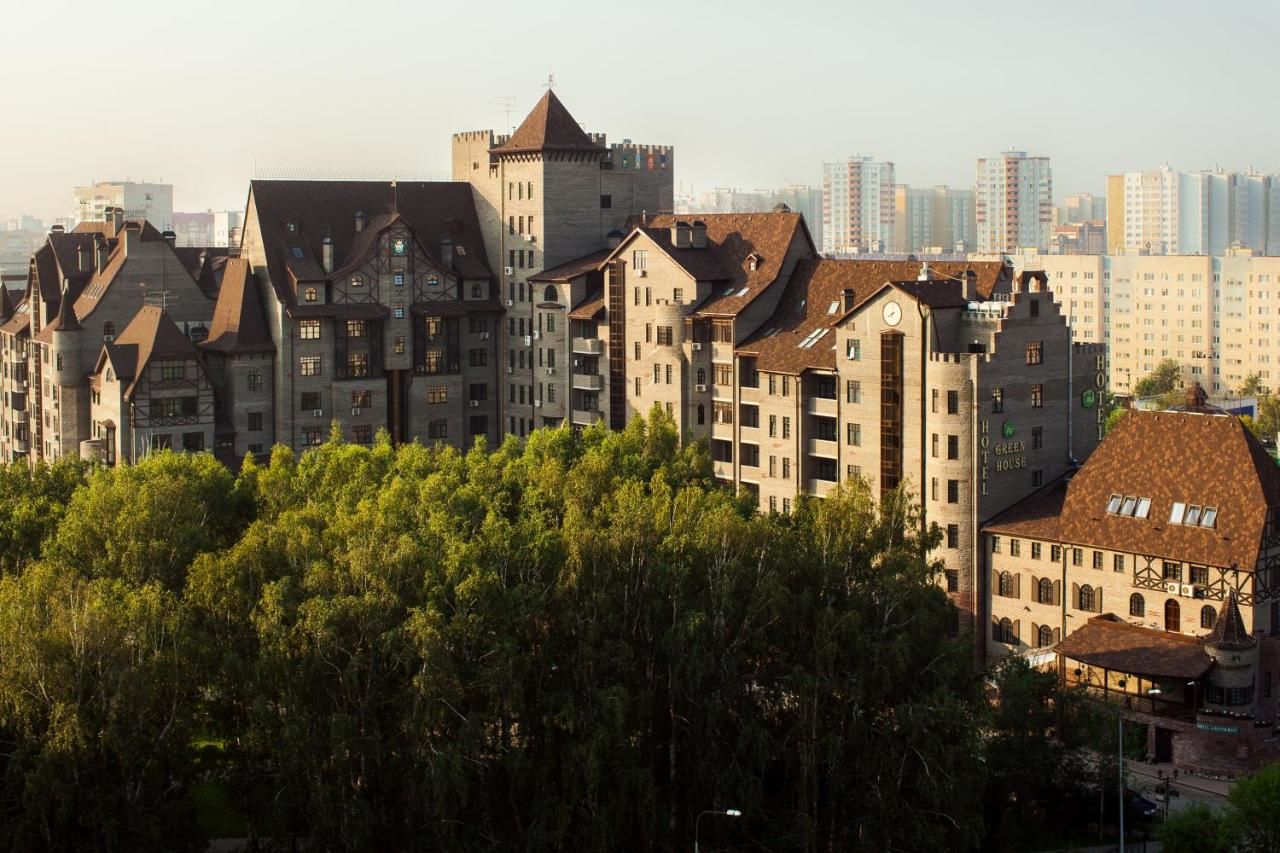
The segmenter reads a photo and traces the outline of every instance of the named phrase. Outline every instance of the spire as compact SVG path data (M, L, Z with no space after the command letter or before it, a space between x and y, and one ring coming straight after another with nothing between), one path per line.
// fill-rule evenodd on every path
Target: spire
M522 123L507 141L493 150L499 153L530 153L550 150L559 151L603 152L604 148L593 141L563 105L554 92L549 88Z
M69 296L68 288L64 285L61 295L58 311L54 319L49 325L49 330L66 331L78 331L82 329L74 310L71 304L72 300Z
M1235 590L1231 590L1220 610L1213 629L1204 639L1205 644L1221 649L1234 650L1244 650L1252 648L1258 642L1247 630L1240 612Z

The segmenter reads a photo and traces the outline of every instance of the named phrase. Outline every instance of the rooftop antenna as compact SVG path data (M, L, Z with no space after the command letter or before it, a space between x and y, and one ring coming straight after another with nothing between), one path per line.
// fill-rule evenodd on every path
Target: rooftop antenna
M554 76L549 67L547 82L542 86L549 91L549 92L553 90L555 83Z
M514 96L499 96L494 99L494 103L504 111L504 125L511 133L514 129L510 120L511 115L514 109L518 99Z
M392 178L390 185L392 193L392 213L398 213L398 190L396 178Z

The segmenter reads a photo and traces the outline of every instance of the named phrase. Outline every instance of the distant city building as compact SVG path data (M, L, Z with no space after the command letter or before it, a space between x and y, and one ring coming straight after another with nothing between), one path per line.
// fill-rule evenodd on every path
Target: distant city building
M46 234L40 221L29 217L22 217L21 224L36 227L13 228L0 231L0 274L7 276L20 274L25 277L31 256L45 240ZM16 220L10 224L19 224Z
M186 247L203 246L226 247L238 242L244 214L237 211L207 211L200 213L174 212L173 217L173 227L177 240L177 245Z
M24 215L6 220L0 227L0 232L7 231L19 231L40 232L45 231L43 221L30 215Z
M1106 224L1102 219L1053 226L1050 253L1061 255L1098 255L1106 253Z
M970 189L959 189L942 186L922 188L899 184L895 188L895 234L892 251L901 253L932 254L972 251L976 245L975 192Z
M822 251L827 254L847 254L897 251L893 245L895 217L894 193L895 181L894 163L874 161L868 156L856 155L843 161L823 163L823 196Z
M1127 252L1149 254L1220 255L1237 246L1268 255L1280 255L1280 176L1222 171L1178 172L1166 164L1159 169L1110 175L1108 179L1108 248L1111 253Z
M123 210L126 221L145 220L161 231L173 229L173 188L170 184L126 182L101 182L88 186L76 187L74 193L74 217L75 223L104 221L106 209Z
M1061 204L1054 207L1054 226L1096 221L1104 221L1107 216L1106 197L1085 192L1066 196Z
M748 191L720 188L711 191L678 197L675 212L681 214L740 213L758 213L771 212L781 204L802 215L816 245L822 245L823 194L821 187L798 185L792 185L774 190L760 190Z
M977 250L981 253L1009 253L1024 247L1048 250L1052 215L1052 176L1049 158L1029 155L1019 151L1008 151L997 157L979 159L977 163L976 192Z

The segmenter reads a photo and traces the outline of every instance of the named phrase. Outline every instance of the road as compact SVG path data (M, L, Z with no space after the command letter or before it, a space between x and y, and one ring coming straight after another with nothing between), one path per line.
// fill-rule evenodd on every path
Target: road
M1169 808L1171 815L1195 804L1203 804L1214 810L1219 810L1225 806L1231 783L1189 776L1179 778L1173 785L1181 795L1170 798ZM1163 770L1166 776L1171 773L1172 764L1149 765L1137 762L1126 762L1126 770L1130 773L1131 787L1140 792L1149 799L1154 799L1153 794L1164 786L1158 776L1158 771Z

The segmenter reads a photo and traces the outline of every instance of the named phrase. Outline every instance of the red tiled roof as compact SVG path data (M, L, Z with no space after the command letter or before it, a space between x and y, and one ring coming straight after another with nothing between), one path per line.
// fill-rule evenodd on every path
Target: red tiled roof
M549 150L560 151L605 152L604 148L593 141L568 111L552 91L548 90L508 140L492 149L497 153L529 153Z
M1090 665L1117 672L1166 678L1197 679L1206 673L1213 663L1203 649L1199 638L1172 632L1161 631L1130 624L1108 613L1090 619L1058 643L1054 650L1061 656Z

